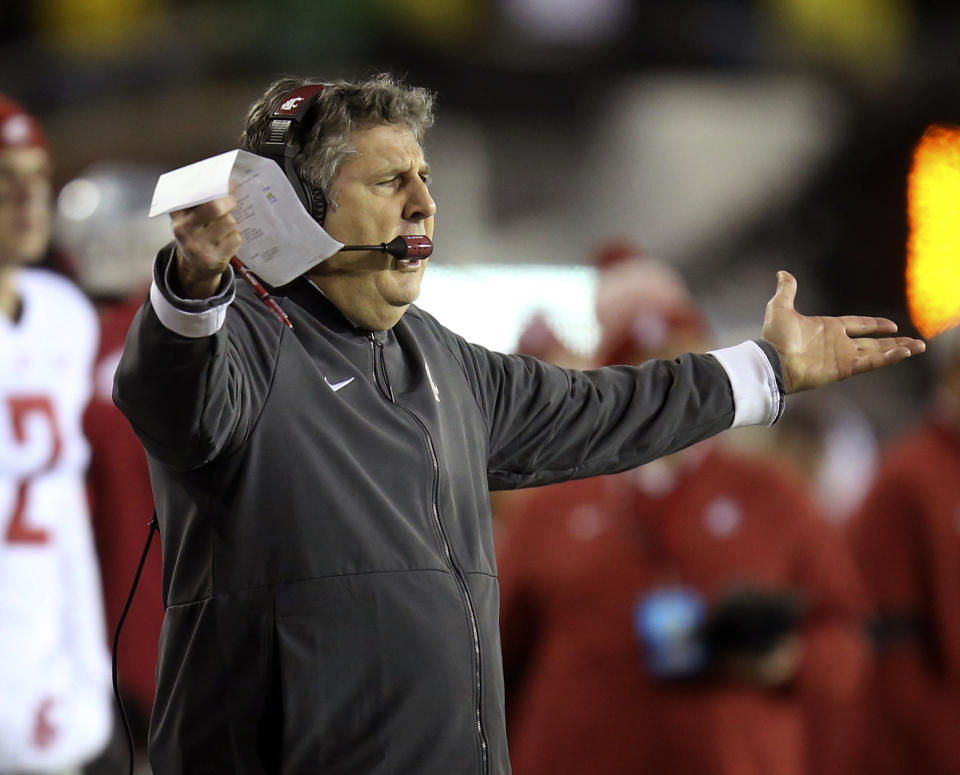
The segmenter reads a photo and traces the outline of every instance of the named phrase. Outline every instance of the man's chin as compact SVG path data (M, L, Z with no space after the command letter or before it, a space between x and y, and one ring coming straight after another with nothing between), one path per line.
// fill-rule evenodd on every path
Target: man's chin
M391 300L392 304L397 307L406 306L415 302L420 297L420 284L417 282L415 287L406 287L398 290Z

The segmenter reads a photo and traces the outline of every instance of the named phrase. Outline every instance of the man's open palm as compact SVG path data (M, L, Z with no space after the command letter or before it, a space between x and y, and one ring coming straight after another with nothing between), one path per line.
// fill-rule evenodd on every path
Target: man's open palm
M891 364L925 350L923 341L907 337L882 336L896 333L897 325L889 319L861 316L826 317L801 315L793 308L798 284L789 272L779 271L776 293L767 304L761 337L776 348L781 358L786 392L791 393L820 386Z

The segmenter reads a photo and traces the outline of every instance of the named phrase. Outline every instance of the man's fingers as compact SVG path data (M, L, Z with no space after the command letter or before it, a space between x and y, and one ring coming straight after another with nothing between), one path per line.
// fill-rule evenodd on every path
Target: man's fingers
M242 240L236 229L236 222L232 213L236 206L236 199L232 194L189 208L172 212L170 216L174 235L180 248L181 256L203 271L212 270L220 273L229 259L241 248Z
M919 354L925 351L925 343L921 340L905 337L892 337L890 338L871 338L854 340L859 354L854 365L854 373L859 373L886 365L891 365L913 355Z
M863 354L854 361L851 375L861 374L868 371L897 363L909 357L914 354L909 347L898 346L888 349L880 349Z
M884 334L895 333L898 328L896 323L890 319L864 316L843 316L840 319L847 334L852 337L861 336L867 336L875 334Z
M894 339L899 347L904 347L909 351L911 355L916 355L925 352L926 346L925 342L922 340L906 337L899 337Z
M232 194L188 208L171 212L170 216L173 223L182 223L186 225L202 225L221 217L234 210L237 203L235 197Z
M899 348L905 348L911 355L921 353L925 351L925 343L921 340L908 337L888 337L884 338L860 338L853 340L859 351L864 353L883 352Z
M239 233L235 230L231 230L225 234L218 240L214 242L206 243L207 249L207 254L212 260L218 264L226 262L239 251L242 245L242 239Z
M186 254L205 262L220 262L229 258L240 248L242 241L232 216L228 215L200 228L174 228L174 234L178 243Z
M236 222L232 214L229 213L210 222L203 227L200 235L203 239L213 243L218 243L231 234L236 231Z
M768 307L775 307L793 309L797 288L797 282L793 275L783 269L777 273L778 282L775 293L768 303Z
M893 338L869 339L865 341L876 343L878 348L881 352L887 352L905 350L907 355L906 356L919 354L924 352L926 347L925 343L921 340L908 337L895 337Z

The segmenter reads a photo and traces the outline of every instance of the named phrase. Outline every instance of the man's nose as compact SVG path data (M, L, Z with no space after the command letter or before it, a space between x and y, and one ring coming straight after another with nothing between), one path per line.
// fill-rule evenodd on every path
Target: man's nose
M430 193L426 182L419 180L414 184L404 210L403 216L405 220L414 221L420 221L434 216L436 212L436 205Z

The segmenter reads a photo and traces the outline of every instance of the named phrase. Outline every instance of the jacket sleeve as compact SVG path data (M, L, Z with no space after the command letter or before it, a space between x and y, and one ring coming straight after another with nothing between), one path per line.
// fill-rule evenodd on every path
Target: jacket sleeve
M488 476L492 490L532 486L568 479L611 473L632 468L738 425L774 422L782 409L782 382L779 359L767 343L749 343L704 355L686 354L674 360L655 360L636 366L613 366L585 372L558 368L525 356L506 356L467 344L463 358L488 424L490 438Z
M167 247L158 254L150 294L131 325L114 381L114 401L129 420L149 455L179 470L195 469L239 444L246 437L266 397L279 348L280 330L265 319L255 305L233 305L233 270L227 272L219 293L210 299L197 302L177 298L170 272L173 248Z

